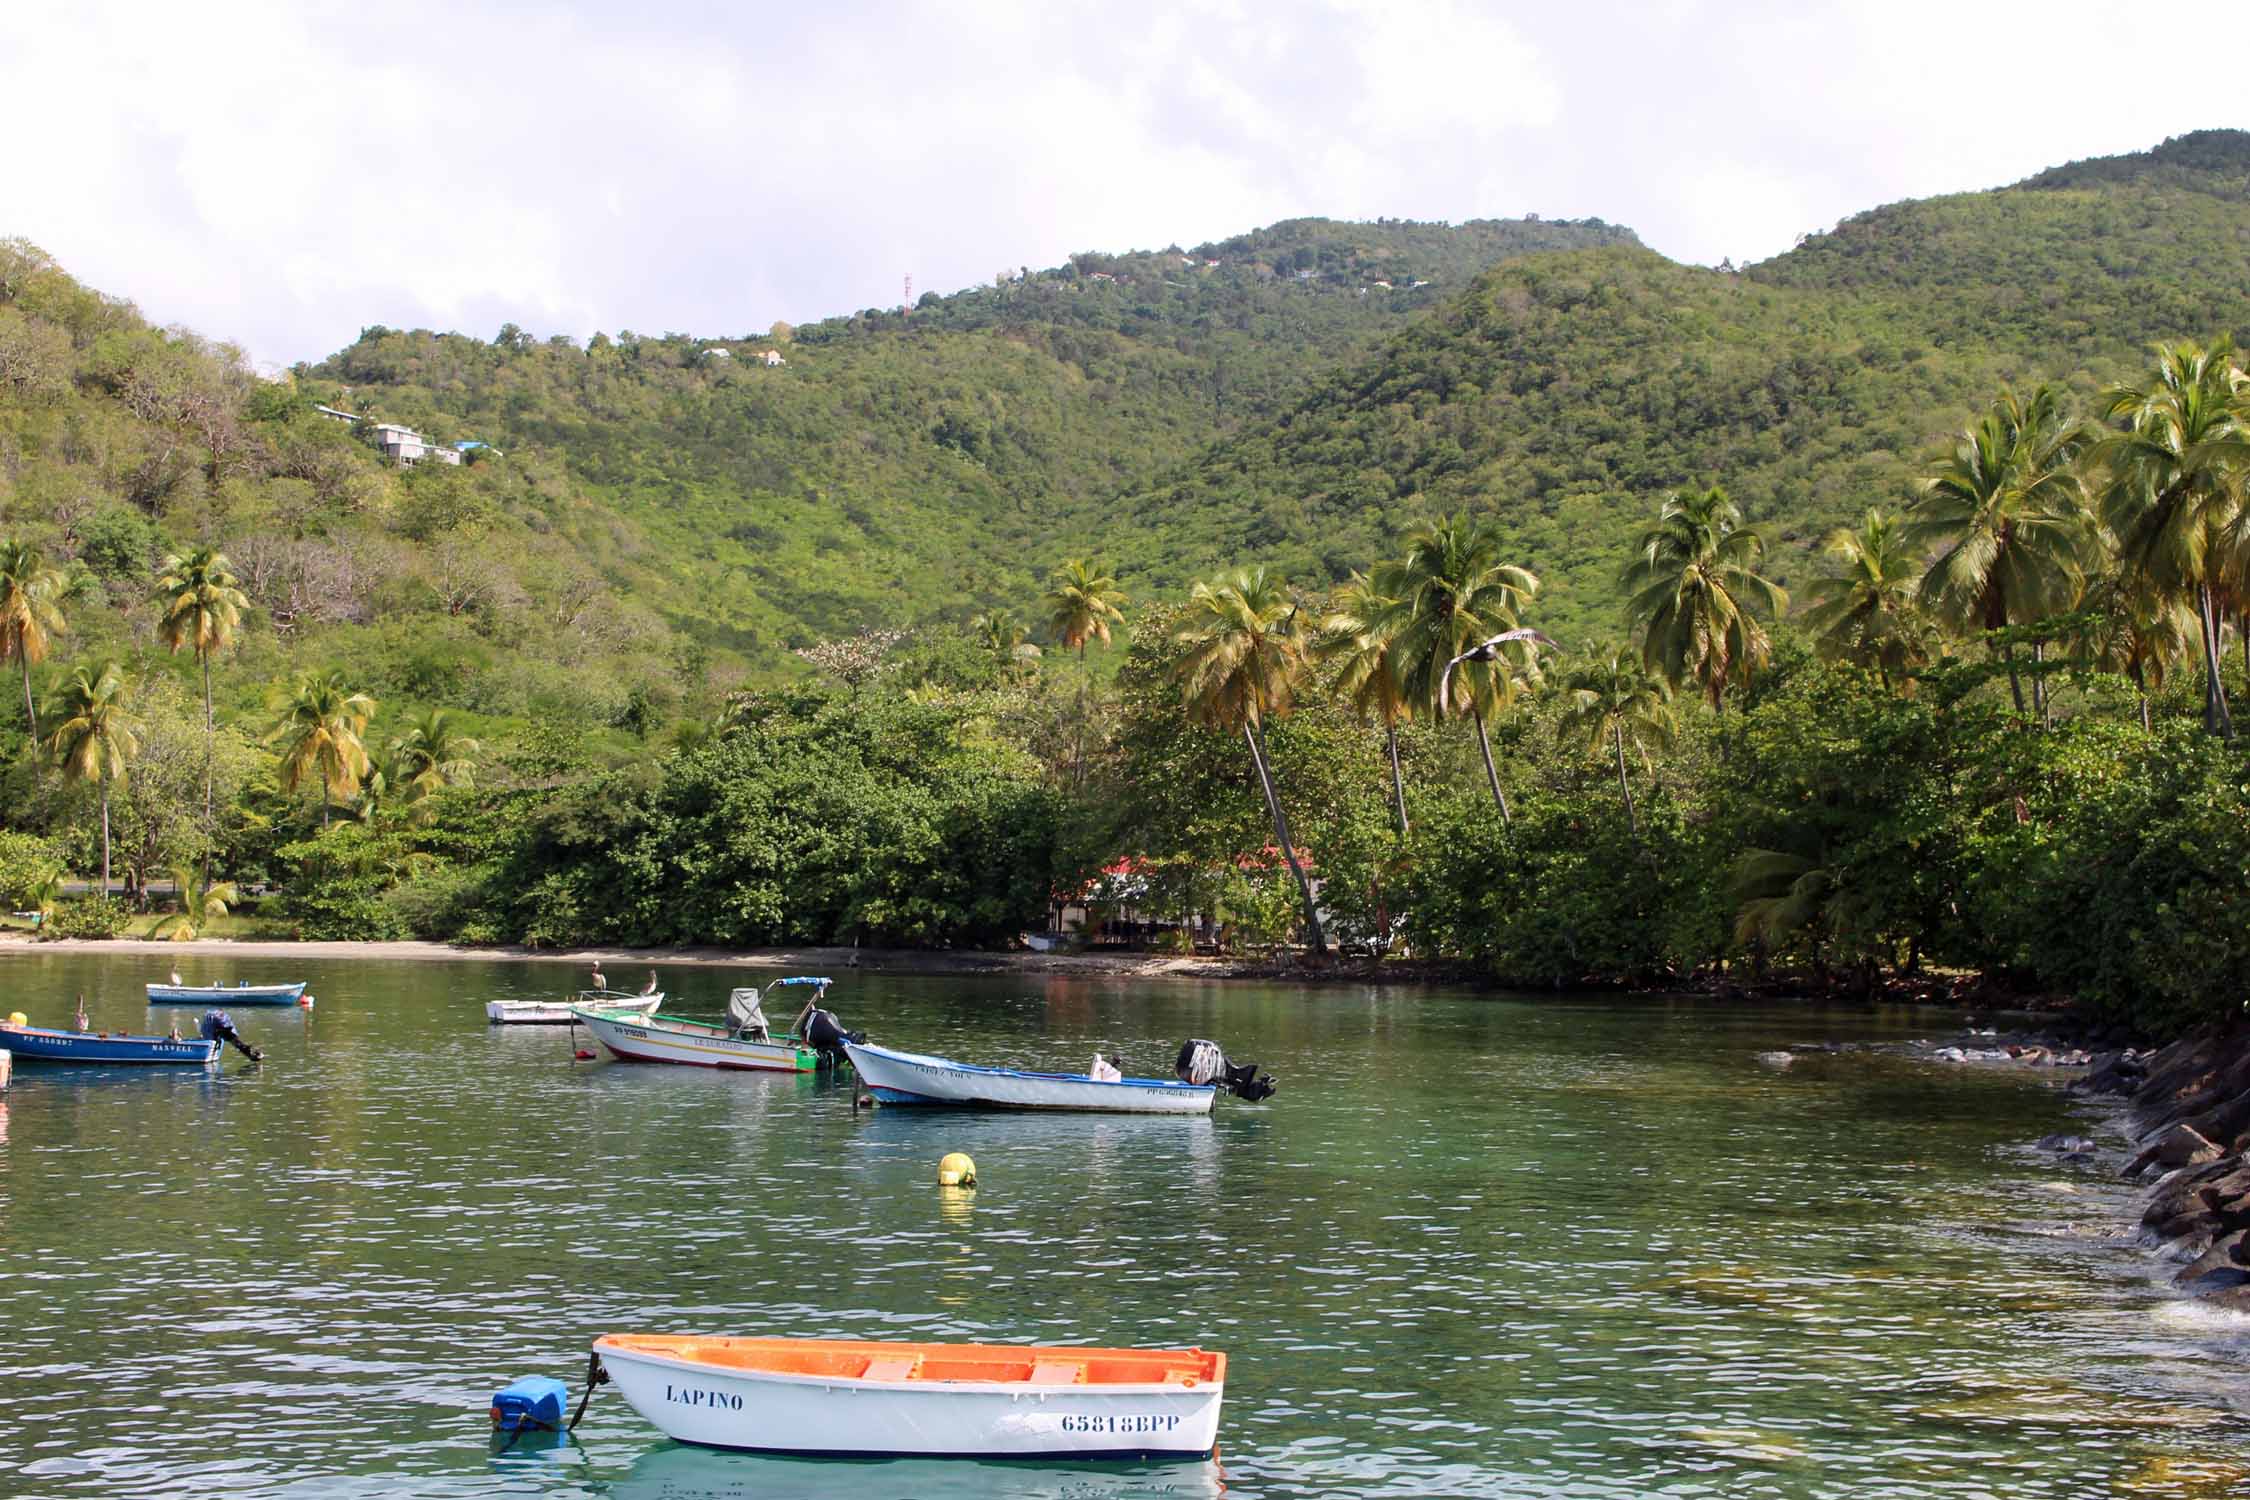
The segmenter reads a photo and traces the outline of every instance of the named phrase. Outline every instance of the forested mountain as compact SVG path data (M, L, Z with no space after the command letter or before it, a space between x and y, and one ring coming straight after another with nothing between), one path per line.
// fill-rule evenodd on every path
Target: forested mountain
M1901 502L1917 459L2006 383L2062 380L2082 395L2139 364L2155 339L2250 333L2250 134L2227 131L2185 136L2151 152L2061 168L2009 189L1892 205L1857 216L1744 273L1687 267L1627 246L1502 263L1425 318L1330 376L1284 413L1210 449L1123 502L1113 557L1165 583L1185 581L1208 555L1267 558L1306 582L1327 582L1390 550L1397 533L1433 511L1462 504L1500 517L1521 560L1548 583L1537 618L1581 635L1616 627L1618 565L1663 490L1721 482L1780 546L1774 569L1785 582L1829 529L1869 505Z
M1460 226L1299 220L1212 245L1120 256L1081 255L1059 269L1017 272L958 295L752 338L597 336L587 348L505 330L498 340L370 328L354 346L298 374L304 392L447 436L467 434L555 463L654 547L596 559L610 576L696 637L770 666L782 650L864 626L952 618L1025 597L1059 556L1100 544L1115 519L1109 501L1244 423L1280 409L1319 375L1500 259L1557 249L1632 242L1631 233L1596 222L1482 221Z

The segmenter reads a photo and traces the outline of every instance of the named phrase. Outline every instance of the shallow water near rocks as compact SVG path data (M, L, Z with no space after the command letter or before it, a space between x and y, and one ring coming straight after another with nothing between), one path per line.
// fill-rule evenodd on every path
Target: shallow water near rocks
M1434 992L840 974L835 1006L882 1041L984 1061L1082 1069L1098 1046L1160 1075L1181 1038L1208 1035L1279 1076L1281 1093L1256 1107L1223 1098L1210 1121L854 1113L848 1090L812 1079L571 1061L562 1029L486 1027L485 1000L560 995L583 976L529 962L241 962L224 977L310 978L317 1009L235 1011L266 1063L138 1074L20 1067L0 1112L0 1495L437 1496L1119 1496L1768 1497L2211 1495L2238 1493L2250 1426L2250 1326L2173 1298L2122 1234L2134 1208L2110 1161L2068 1164L2028 1145L2051 1131L2104 1132L2044 1075L1943 1067L1864 1050L1761 1063L1776 1048L1950 1034L1954 1016L1631 1000L1531 1001ZM808 1462L702 1452L669 1444L605 1389L573 1440L494 1452L485 1406L497 1386L528 1372L581 1382L590 1337L610 1329L1205 1346L1230 1353L1222 1468ZM59 1022L82 989L98 1028L166 1024L139 996L170 957L0 956L0 1007ZM673 1010L712 1016L754 971L664 968ZM937 1158L960 1149L979 1164L973 1194L936 1187Z

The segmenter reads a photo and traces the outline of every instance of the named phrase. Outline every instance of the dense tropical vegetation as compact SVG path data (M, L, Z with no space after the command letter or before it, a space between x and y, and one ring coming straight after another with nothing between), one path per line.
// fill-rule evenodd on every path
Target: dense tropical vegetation
M0 897L66 931L111 931L153 905L167 935L235 931L534 943L1005 945L1070 903L1176 942L1452 960L1513 984L1676 983L1696 975L2064 993L2133 1024L2161 1028L2238 1007L2250 976L2250 767L2234 721L2250 669L2250 379L2228 332L2249 330L2250 148L2223 136L1990 194L1882 209L1746 274L1670 266L1607 226L1283 226L1232 243L1001 277L991 289L750 340L470 338L378 331L283 381L79 285L22 241L0 244L0 654L23 709L0 717ZM370 416L487 441L458 466L390 467L370 443ZM2069 259L2092 225L2113 229L2100 276Z

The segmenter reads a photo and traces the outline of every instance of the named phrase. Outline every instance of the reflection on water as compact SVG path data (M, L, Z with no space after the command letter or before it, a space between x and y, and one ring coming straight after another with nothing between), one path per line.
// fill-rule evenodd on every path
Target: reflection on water
M795 1462L677 1448L604 1391L573 1440L494 1451L485 1409L498 1386L535 1371L578 1382L595 1333L632 1330L1194 1345L1228 1350L1225 1493L1238 1496L1691 1497L2222 1494L2241 1477L2250 1322L2172 1298L2120 1239L2131 1196L2102 1165L2056 1163L2025 1143L2086 1122L2035 1078L1938 1072L1871 1054L1805 1055L1788 1071L1759 1066L1757 1053L1809 1040L1898 1038L1942 1023L1915 1014L1748 1012L1664 1001L1531 1005L1438 994L849 976L834 999L852 1024L906 1048L1033 1067L1080 1069L1097 1046L1160 1076L1183 1037L1210 1036L1282 1077L1275 1099L1188 1120L854 1110L848 1081L573 1061L569 1029L489 1028L484 1002L567 993L582 976L558 966L472 961L244 966L247 978L309 977L321 1006L235 1013L268 1062L199 1070L19 1070L0 1119L0 1493L264 1496L1216 1494L1216 1471ZM83 988L97 1027L144 1026L146 962L33 953L0 957L10 1008L60 1015ZM717 1016L736 973L670 969L668 1009ZM939 1188L937 1161L957 1149L978 1161L975 1191Z
M984 1500L1001 1495L1016 1500L1200 1500L1223 1493L1218 1466L1207 1462L1175 1465L994 1463L902 1460L888 1461L804 1460L703 1450L670 1444L640 1455L622 1476L605 1480L602 1493L620 1500L854 1500Z

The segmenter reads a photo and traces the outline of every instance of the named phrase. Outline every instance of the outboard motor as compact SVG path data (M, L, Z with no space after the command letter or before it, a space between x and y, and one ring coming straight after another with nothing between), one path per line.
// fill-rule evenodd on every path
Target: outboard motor
M1192 1039L1182 1045L1176 1063L1176 1076L1190 1084L1223 1086L1237 1097L1253 1102L1269 1098L1278 1086L1272 1076L1260 1074L1257 1063L1231 1064L1215 1041Z
M262 1061L262 1052L250 1044L239 1034L228 1012L221 1010L210 1010L205 1013L199 1024L199 1034L203 1039L220 1041L232 1046L253 1061Z
M839 1066L846 1061L845 1042L865 1043L866 1033L845 1030L838 1017L828 1010L815 1006L808 1013L800 1033L805 1042L819 1055L822 1066Z

